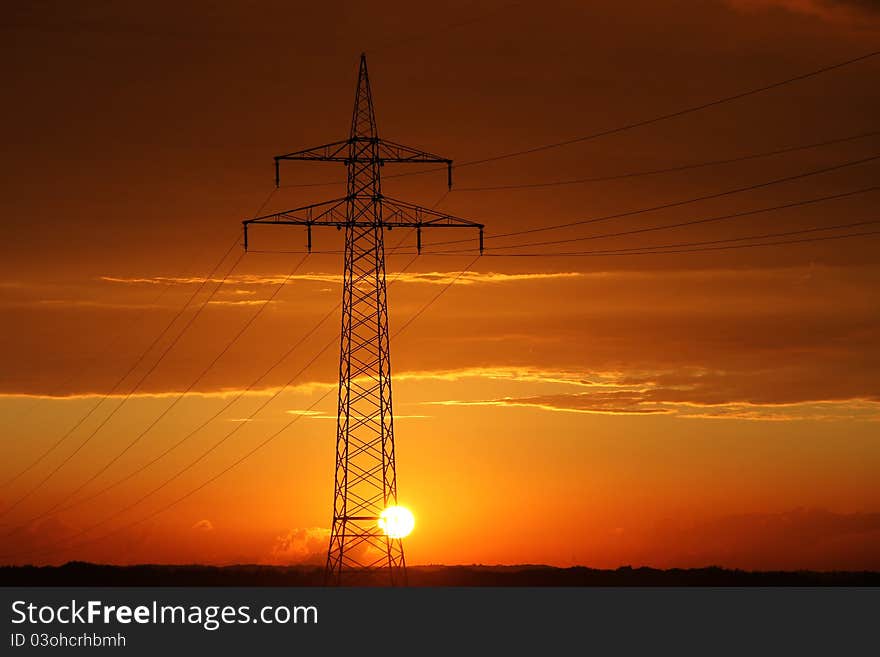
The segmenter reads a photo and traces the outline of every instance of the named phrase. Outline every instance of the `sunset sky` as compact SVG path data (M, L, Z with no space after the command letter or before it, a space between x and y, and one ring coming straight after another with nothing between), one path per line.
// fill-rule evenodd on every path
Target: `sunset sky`
M325 557L332 503L341 254L302 254L306 231L297 227L254 227L250 252L239 260L241 219L344 195L342 164L285 164L280 190L273 193L272 156L348 137L359 53L367 52L380 136L466 162L596 133L754 89L880 49L880 3L863 0L682 0L669 2L544 2L345 3L11 2L0 25L3 256L0 262L0 418L0 562L321 563ZM418 522L405 544L408 564L520 563L842 569L880 569L880 181L880 55L827 73L676 118L551 150L459 168L449 195L443 171L383 180L384 193L486 224L487 253L465 273L474 245L429 246L450 238L447 230L425 235L426 250L464 250L458 254L412 256L416 237L398 229L386 234L391 333L451 284L392 344L399 494ZM874 231L856 238L680 253L676 245L845 225L853 227L763 239L784 241ZM648 208L803 174L799 179L666 209L505 238L491 236ZM619 176L814 145L797 151L655 175ZM597 236L794 204L787 208L630 235ZM315 230L315 251L339 251L340 232ZM233 345L197 379L290 274L286 284ZM617 176L614 180L509 189L480 188ZM643 254L551 255L648 247ZM174 324L140 362L138 358L175 316ZM383 176L415 170L386 166Z

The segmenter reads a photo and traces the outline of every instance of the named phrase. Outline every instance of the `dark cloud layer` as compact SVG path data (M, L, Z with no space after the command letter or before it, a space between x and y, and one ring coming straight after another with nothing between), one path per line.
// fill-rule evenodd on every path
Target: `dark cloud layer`
M597 276L534 278L525 275L503 284L474 282L452 288L441 302L393 344L396 373L510 365L577 372L619 372L615 383L628 389L528 400L535 403L602 411L657 412L659 404L783 404L880 398L876 372L880 366L880 302L877 270L864 267L803 267L675 272L611 272ZM6 366L0 372L0 392L62 395L107 392L174 312L173 306L149 311L75 306L16 310L19 323L0 326L0 346ZM322 293L317 282L294 284L201 380L195 390L207 392L246 386L333 307L339 286ZM142 392L174 392L193 380L255 310L250 305L211 305L138 389ZM260 383L261 388L288 382L291 371L336 334L338 317L328 319L317 334ZM427 285L392 286L392 327L412 315L433 294ZM337 355L329 350L300 380L334 381ZM184 317L137 370L146 371L178 331ZM140 377L136 373L119 389L126 392Z

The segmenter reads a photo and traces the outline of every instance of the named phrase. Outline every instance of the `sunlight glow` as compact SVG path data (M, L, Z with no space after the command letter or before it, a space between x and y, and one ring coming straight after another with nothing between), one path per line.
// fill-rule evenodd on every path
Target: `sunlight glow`
M415 524L415 520L411 511L404 507L400 506L390 506L381 512L378 521L378 526L385 534L391 538L399 539L408 536L412 531Z

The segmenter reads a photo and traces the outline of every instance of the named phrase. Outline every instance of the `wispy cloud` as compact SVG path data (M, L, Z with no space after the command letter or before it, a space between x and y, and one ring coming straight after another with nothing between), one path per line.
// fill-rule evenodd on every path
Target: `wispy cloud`
M513 381L529 383L552 383L592 388L601 387L613 388L632 384L622 384L617 381L624 375L620 372L594 372L586 373L574 370L551 369L523 366L483 366L452 369L404 371L395 375L395 379L399 381L414 380L429 380L454 382L472 378L502 381Z
M219 299L221 300L210 300L208 305L227 306L261 306L267 304L277 304L279 300L251 299L237 299L225 300Z
M809 278L821 270L832 270L836 269L820 266L799 266L749 270L720 268L704 269L669 269L661 272L633 269L587 271L533 272L510 273L469 271L462 274L458 271L410 272L387 271L387 276L404 283L416 283L445 285L454 280L456 284L462 285L482 283L506 283L561 280L620 281L655 281L659 278L665 280L700 281L733 281L764 280L768 278L787 280ZM305 272L289 276L285 273L232 275L225 279L227 285L251 286L260 285L275 285L287 280L342 284L342 275L337 273L319 272ZM205 279L197 276L170 277L166 276L123 276L103 275L97 279L104 282L131 285L201 285ZM207 278L208 283L220 283L223 279L219 277ZM239 287L238 293L245 291Z
M577 279L586 275L579 272L524 273L512 274L496 272L466 272L462 275L459 271L443 272L434 272L388 272L388 276L401 283L443 285L454 283L458 285L489 284L500 284L532 281ZM226 280L227 284L240 285L278 285L286 280L342 284L342 274L336 274L315 272L298 274L289 277L285 274L229 276ZM135 285L201 285L205 279L197 277L132 277L100 276L101 281L113 283ZM208 283L219 283L224 279L210 278Z
M552 412L610 415L668 415L688 419L737 420L780 422L795 421L839 421L843 420L876 421L880 418L880 403L857 400L846 400L830 402L768 405L741 403L717 404L692 404L680 402L665 402L647 401L634 396L628 400L619 399L611 401L588 394L578 395L561 395L527 398L507 398L467 400L448 400L424 402L431 405L530 408Z
M669 415L692 419L729 419L763 421L830 420L876 421L880 414L880 398L864 397L829 399L809 397L793 398L786 392L776 396L757 389L752 393L742 387L741 374L733 372L707 371L693 368L672 372L648 372L640 373L606 372L579 375L575 372L484 368L440 373L433 377L427 372L410 375L414 378L454 381L470 377L482 377L491 381L562 385L564 391L545 394L431 400L422 403L430 405L453 406L479 406L503 408L531 408L551 412L617 415Z
M549 398L500 398L498 399L474 400L447 400L427 402L427 404L453 406L486 406L509 407L529 407L547 411L573 413L620 415L641 415L671 413L671 410L655 408L627 408L622 406L618 407L598 404L578 406L570 406L558 403L554 400Z
M484 366L455 369L403 371L395 374L395 381L407 391L408 403L427 406L490 407L499 409L530 408L544 412L604 415L662 415L690 419L773 421L880 421L880 395L873 394L832 396L815 394L815 388L791 389L775 385L767 372L742 372L688 368L663 371L587 371L508 366ZM187 398L223 399L242 394L248 397L264 397L281 392L279 385L244 392L234 389L187 393ZM335 380L312 380L289 386L284 395L308 396L336 388ZM284 413L319 420L336 420L336 413L318 409L288 408ZM179 391L137 394L134 398L156 398L177 397ZM92 393L65 397L33 395L45 399L85 399L103 396ZM395 415L400 420L429 418L434 416L418 413ZM249 422L248 417L232 416L228 422ZM461 394L462 390L477 392L473 398ZM32 397L28 395L3 395L7 397Z

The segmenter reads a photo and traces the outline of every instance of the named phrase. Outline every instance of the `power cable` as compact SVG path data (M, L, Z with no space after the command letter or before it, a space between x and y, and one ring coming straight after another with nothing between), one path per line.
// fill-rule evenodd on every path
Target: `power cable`
M26 493L18 498L9 506L0 512L0 517L4 516L40 489L56 474L76 456L100 431L128 401L164 359L205 308L244 256L243 252L235 261L224 277L194 314L160 354L158 358L123 398L121 402L111 410L82 442L39 482Z
M702 218L622 231L546 241L525 243L495 247L498 250L504 250L545 246L601 239L621 237L723 221L799 207L871 193L880 190L880 184L870 187L818 197L750 210ZM466 253L475 250L470 248L453 251L448 253Z
M117 381L110 390L106 393L83 415L76 421L74 425L36 459L6 483L11 483L16 480L35 467L44 460L72 435L99 407L116 392L121 385L137 368L183 314L213 275L239 241L237 237L214 267L202 280L199 286L161 331L121 377ZM0 518L29 496L33 490L24 497L18 500L10 507L0 512Z
M242 252L210 295L168 345L159 357L122 400L98 425L82 443L34 487L0 512L0 519L11 511L41 488L88 444L153 372L202 312L244 256ZM200 284L168 324L110 391L105 394L76 424L34 462L27 469L33 468L66 440L101 404L112 396L125 379L132 373L146 356L183 314L192 302L204 288L208 281L212 281L214 274L238 243L238 236L232 243L214 267L202 280ZM276 191L273 187L253 216L257 216L269 202ZM18 478L22 472L13 479Z
M40 514L33 516L4 535L8 537L26 527L28 523L65 511L95 499L146 470L188 440L229 408L268 375L285 360L333 314L342 306L341 301L323 317L319 321L313 328L304 335L265 371L210 417L188 433L184 437L148 462L130 473L86 497L63 506L58 504ZM230 347L255 319L256 315L239 331L239 333L202 373L196 381L174 401L172 407L180 400ZM257 312L257 316L274 297L305 260L305 256ZM100 471L67 497L71 497L96 478L123 454L120 454ZM143 432L133 442L136 442L160 420L171 408L168 408ZM394 283L417 258L413 257L397 274L390 284ZM412 232L411 228L391 250L392 253L398 249ZM447 192L431 207L436 207L446 198ZM269 401L281 393L280 389ZM127 451L133 444L132 443L123 452ZM224 438L228 438L234 431ZM290 386L290 381L285 387Z
M721 191L666 203L608 215L575 220L568 222L486 236L485 241L489 240L548 231L608 221L687 205L764 188L831 172L875 161L880 159L880 155L872 155L864 158L860 158L821 168ZM438 246L463 243L469 240L458 239L432 243L428 246Z
M205 366L194 380L144 429L108 462L101 468L66 496L68 500L72 498L107 470L131 449L165 417L204 377L229 350L262 313L265 308L274 300L280 291L305 261L308 256L301 258L287 276L263 302L233 337L226 344L218 354ZM49 514L61 505L63 501L59 500L56 504L49 508L43 515Z
M745 162L760 159L859 140L879 135L880 131L871 131L851 136L779 149L720 159L709 160L688 164L662 168L635 171L618 174L541 182L473 187L457 187L452 191L456 193L471 192L532 189L611 181L686 171L714 166Z
M143 523L161 514L200 491L245 461L274 440L301 418L305 414L299 414L228 466L186 493L147 515L131 523L124 525L98 537L81 541L78 545L99 541ZM126 507L70 537L65 540L74 540L133 508L185 472L221 444L234 430L197 459L164 483ZM396 337L441 297L480 257L476 257L391 336ZM295 379L338 339L338 334L334 340L326 344L291 381ZM332 387L308 407L305 412L310 411L334 391ZM30 554L51 553L61 548L74 546L62 545L34 552ZM254 416L267 404L263 404L250 418ZM2 555L0 558L10 558L10 555Z
M858 63L862 62L880 55L880 49L859 56L765 85L672 112L629 123L616 127L561 141L544 144L530 148L463 162L453 167L459 169L532 154L612 135L661 122L762 93L814 77ZM445 170L445 167L434 167L426 170L387 175L386 178L422 175L436 171Z
M498 257L502 258L517 257L600 257L653 255L663 255L739 249L819 242L870 236L880 235L880 231L867 231L839 235L791 240L784 240L771 242L750 244L741 244L726 246L697 248L682 250L634 251L621 252L613 251L607 251L528 253L521 253L501 254L485 253L482 257ZM452 255L460 258L460 254L447 254Z

